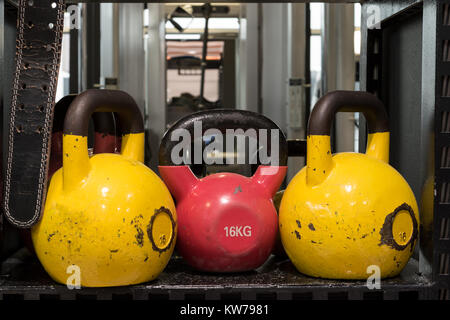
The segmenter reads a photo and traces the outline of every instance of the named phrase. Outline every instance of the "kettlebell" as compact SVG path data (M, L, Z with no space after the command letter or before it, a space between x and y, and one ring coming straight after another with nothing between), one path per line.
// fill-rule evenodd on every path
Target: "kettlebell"
M287 146L285 137L277 125L264 116L251 112L225 109L198 112L183 118L174 124L165 134L160 145L159 158L159 172L177 202L178 228L177 250L187 263L198 270L210 272L236 272L247 271L257 268L265 262L273 249L277 233L277 213L271 200L284 179L287 169ZM185 160L192 156L192 143L196 137L204 139L212 134L217 142L230 130L253 129L257 132L271 132L267 136L268 143L264 150L271 150L272 154L276 153L278 163L266 163L258 167L251 178L236 173L226 172L214 173L202 178L197 178ZM174 160L173 155L179 155L181 142L188 148L183 154L183 161ZM180 132L187 138L178 143ZM223 144L227 143L223 137Z
M52 176L42 218L32 229L32 238L36 253L44 268L55 281L66 284L71 274L79 274L80 286L91 287L121 286L141 283L155 279L165 267L169 260L175 245L177 226L175 206L168 190L158 176L143 164L144 137L142 116L134 100L126 92L111 90L87 90L76 97L70 106L64 121L63 148L63 166ZM87 136L89 119L94 112L117 112L123 135L122 139L121 154L105 153L88 156Z
M309 119L307 135L307 165L292 180L285 191L280 207L279 224L282 242L288 256L300 273L315 277L334 279L366 279L379 268L381 278L392 277L399 274L410 258L417 240L419 223L418 208L413 192L403 177L389 164L389 128L387 115L383 103L373 95L365 92L335 91L324 96L316 104ZM335 114L340 111L351 112L363 112L368 124L368 141L366 154L348 153L331 154L330 130Z

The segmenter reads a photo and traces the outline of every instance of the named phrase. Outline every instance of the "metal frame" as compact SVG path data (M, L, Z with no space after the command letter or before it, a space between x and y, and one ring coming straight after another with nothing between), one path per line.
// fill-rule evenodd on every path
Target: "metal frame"
M431 29L436 28L436 38L424 40L424 67L434 70L433 74L424 75L421 82L432 79L433 85L422 87L422 105L427 108L431 105L434 109L435 159L435 176L434 223L432 269L432 277L417 274L416 265L417 261L413 260L399 278L383 281L381 291L368 291L364 282L329 281L304 277L282 261L272 258L262 269L250 274L221 277L199 274L190 269L175 257L172 262L158 280L149 284L122 288L86 289L78 291L69 291L63 286L57 285L48 278L36 260L22 253L20 259L24 262L17 265L17 256L3 263L3 272L11 273L11 277L0 277L0 299L43 299L47 298L68 299L82 299L86 298L103 299L119 298L132 299L186 299L190 298L205 299L235 298L240 299L297 299L301 298L312 299L364 299L377 298L392 299L413 298L413 299L449 298L450 276L441 272L440 265L450 254L450 239L442 239L439 232L444 219L449 219L450 205L440 201L444 183L450 184L450 168L441 168L441 158L443 148L450 145L449 133L442 132L440 125L444 112L450 112L449 97L441 97L441 91L444 77L450 77L450 61L443 61L442 52L444 40L450 40L450 26L441 24L445 5L450 5L450 0L427 0L423 15ZM363 48L361 55L361 89L377 92L380 84L373 71L376 65L381 69L380 46L376 52L374 44L380 39L380 33L362 28ZM366 1L364 5L377 4L382 8L381 20L386 21L390 18L417 6L420 0L402 1L400 5L393 1ZM0 69L3 73L7 64L13 62L4 60L0 62ZM93 1L85 0L89 3L108 2L136 2L136 0L126 1ZM0 13L5 5L4 1L0 1ZM2 96L3 106L9 98ZM358 1L327 1L331 2L360 2ZM77 3L82 1L70 1L70 3ZM1 51L5 50L4 46L0 46ZM1 84L5 84L3 76ZM5 30L0 24L0 30Z
M443 23L444 9L450 15L450 0L435 1L409 1L399 4L392 1L368 1L363 7L363 12L368 5L377 4L381 9L381 30L369 30L363 26L362 31L362 36L365 40L361 55L361 89L375 93L383 98L383 66L383 53L386 48L382 48L383 38L383 28L402 19L407 19L410 14L422 13L423 36L422 41L422 68L420 114L413 115L421 119L418 129L421 139L417 153L417 160L422 163L421 174L424 180L428 176L434 179L434 205L433 220L431 243L420 243L425 247L432 247L431 257L427 257L426 253L420 253L420 271L427 275L433 282L433 288L431 298L450 299L450 277L449 273L450 241L443 233L450 218L450 207L445 199L448 194L447 184L450 184L450 169L442 166L441 160L446 157L446 149L450 144L449 133L442 130L441 122L450 110L450 102L449 97L442 93L444 82L450 78L450 62L443 58L444 41L450 40L450 26ZM365 138L365 133L361 132L361 148L364 148ZM431 160L432 164L427 172L425 164ZM408 146L408 138L404 137L402 142Z
M447 95L443 96L442 91L444 80L450 78L450 61L443 58L443 51L444 41L450 40L450 25L444 25L443 18L445 9L450 14L450 0L439 1L437 6L436 41L436 48L435 59L436 63L435 72L435 148L435 187L436 193L434 202L433 249L433 278L436 282L440 298L450 299L450 277L449 273L450 245L450 239L444 239L440 233L441 227L450 217L450 205L444 201L441 202L444 184L450 184L450 169L442 166L441 161L441 157L445 147L450 146L450 137L449 133L442 130L441 121L444 114L450 112L450 99ZM447 261L447 271L443 270L441 265Z
M68 300L103 300L107 299L146 300L218 300L222 299L243 300L391 300L404 299L408 300L429 299L431 295L432 286L426 278L415 273L414 260L407 266L400 277L384 280L382 284L382 290L368 290L365 281L345 281L317 279L301 275L286 258L279 258L272 256L263 266L252 272L233 274L212 274L197 272L190 267L179 257L174 257L161 275L155 280L150 283L132 286L112 288L84 288L80 290L69 290L66 286L57 284L50 279L37 260L22 250L3 264L3 269L11 275L5 278L0 276L0 300L34 300L45 299Z

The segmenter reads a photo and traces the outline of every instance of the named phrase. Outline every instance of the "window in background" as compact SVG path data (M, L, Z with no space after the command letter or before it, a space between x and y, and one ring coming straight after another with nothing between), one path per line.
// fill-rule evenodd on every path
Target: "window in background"
M167 102L171 101L173 97L178 97L183 93L188 93L194 96L200 95L200 83L201 79L199 66L190 70L186 69L168 68L167 73ZM201 59L203 45L202 41L166 41L167 59L169 63L171 59L176 59L181 57ZM219 69L207 69L205 72L205 89L204 94L206 99L210 101L217 101L219 98ZM220 61L222 57L224 45L224 41L208 41L207 61Z
M176 29L170 21L167 21L165 25L168 68L167 71L167 102L169 103L175 97L179 97L182 93L187 93L195 97L199 95L201 82L200 67L198 60L201 60L203 47L202 36L205 26L205 18L197 17L193 18L176 17L172 19L182 27L183 33ZM222 35L238 34L240 28L239 19L235 17L216 17L208 19L208 27L209 39L206 59L209 66L205 72L204 98L212 102L219 100L220 96L220 79L221 73L219 67L223 56L224 46L224 41L212 39L223 39ZM182 68L174 67L176 59L182 60L185 56L185 61L179 61L180 65L189 64L189 60L195 65L199 65L191 70Z

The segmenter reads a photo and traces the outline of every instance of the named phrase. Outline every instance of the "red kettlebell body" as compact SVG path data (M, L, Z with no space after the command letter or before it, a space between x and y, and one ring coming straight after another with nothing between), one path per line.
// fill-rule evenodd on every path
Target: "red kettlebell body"
M177 201L177 210L179 226L177 248L179 252L189 264L200 270L220 272L231 272L251 270L263 264L272 251L275 243L278 227L277 213L272 202L272 197L282 182L286 173L286 167L280 167L277 174L268 176L261 176L261 166L253 177L247 177L232 173L219 173L208 176L202 179L197 179L188 166L179 166L175 167L160 167L161 175Z
M121 134L120 129L116 121L117 117L114 113L110 112L98 112L93 114L92 118L94 123L94 137L93 154L106 153L120 153L121 147Z
M160 161L159 172L175 199L177 204L178 227L177 250L187 263L199 270L211 272L239 272L252 270L262 265L273 251L278 230L278 217L272 199L283 181L287 170L285 163L287 152L287 145L284 137L280 130L280 149L283 159L278 165L260 165L252 177L247 177L239 174L226 172L212 174L200 179L196 177L188 165L174 165L168 159L171 149L168 145L170 133L185 123L190 126L194 119L203 120L203 126L208 120L204 115L212 115L224 122L219 125L224 131L227 126L227 120L235 113L243 114L248 117L255 117L255 113L232 110L214 110L196 113L179 121L165 135L160 150ZM265 117L263 122L270 130L270 126L280 129ZM250 118L250 124L244 122L241 127L248 128L252 123ZM255 126L261 128L262 122L257 122ZM232 123L235 127L240 121ZM206 125L205 131L212 126ZM264 118L258 114L257 118Z

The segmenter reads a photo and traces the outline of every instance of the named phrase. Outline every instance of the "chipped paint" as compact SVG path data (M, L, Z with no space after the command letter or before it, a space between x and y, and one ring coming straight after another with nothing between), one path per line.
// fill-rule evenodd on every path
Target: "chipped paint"
M159 209L155 209L155 212L150 221L147 227L147 235L152 245L153 250L159 252L160 254L165 251L172 247L172 244L175 239L175 234L174 230L176 230L176 223L174 219L171 211L167 208L161 206ZM157 217L162 214L166 214L169 218L171 223L171 229L167 231L171 234L167 236L164 234L162 234L160 238L155 240L153 236L153 230L155 221Z
M407 203L403 203L403 204L399 206L391 213L386 216L385 221L382 228L379 232L381 236L379 246L386 245L396 250L401 251L405 249L411 244L410 249L411 253L418 237L418 223L413 210ZM408 212L411 218L412 224L412 233L409 239L406 244L402 245L396 242L393 232L393 226L396 216L401 212Z

